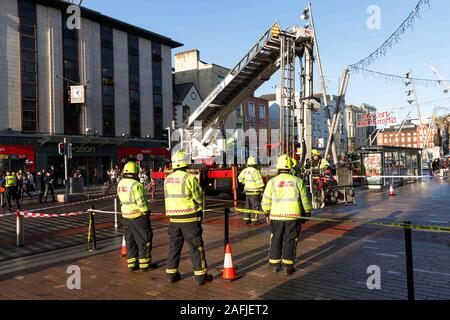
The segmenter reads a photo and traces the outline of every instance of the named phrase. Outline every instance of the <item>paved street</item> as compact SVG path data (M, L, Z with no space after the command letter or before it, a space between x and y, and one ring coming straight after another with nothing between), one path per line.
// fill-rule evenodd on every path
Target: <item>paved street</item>
M218 213L208 213L204 225L207 259L210 271L215 277L215 281L201 288L195 286L192 277L192 265L185 245L181 262L182 281L169 285L165 280L165 262L168 238L165 218L153 216L154 239L153 259L160 267L146 274L136 273L131 274L126 271L126 260L120 257L121 232L113 229L113 216L98 214L98 249L95 253L86 251L86 216L43 219L45 218L26 219L26 243L24 248L19 249L14 246L14 218L1 218L0 223L1 247L0 284L0 299L185 299L187 293L191 299L273 299L407 299L404 237L403 230L345 223L319 222L308 222L304 226L297 252L297 272L288 278L269 272L267 265L269 226L264 224L257 227L243 225L240 216L233 214L230 220L230 240L233 252L233 261L239 277L231 283L220 279L220 271L223 264L223 219L220 214L225 206L231 206L232 202L220 198L207 200L209 207L217 209ZM312 216L345 219L372 219L376 221L410 221L414 224L448 226L450 218L450 182L433 179L395 189L398 195L390 198L387 191L358 190L357 205L322 209L314 212ZM413 231L414 276L417 299L450 299L450 259L449 234ZM66 271L69 265L78 265L81 270L81 290L67 290L66 282L69 275ZM366 283L368 278L367 269L371 264L381 268L381 290L368 290ZM88 202L55 210L66 212L87 209L92 203ZM96 208L112 211L112 200L94 201ZM162 210L161 201L153 202L153 211Z

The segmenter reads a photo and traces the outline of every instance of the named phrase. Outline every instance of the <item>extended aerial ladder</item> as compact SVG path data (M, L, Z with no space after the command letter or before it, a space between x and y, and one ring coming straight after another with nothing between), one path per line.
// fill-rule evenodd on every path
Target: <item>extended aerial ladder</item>
M312 39L310 29L294 27L290 30L282 31L276 22L256 43L244 56L239 62L228 74L221 83L217 85L187 120L184 125L172 134L172 140L180 140L181 144L175 146L173 150L182 149L187 150L193 159L212 157L218 154L224 150L224 140L216 138L223 130L223 126L228 116L249 96L276 72L281 69L281 92L282 96L280 110L280 152L288 152L293 148L288 146L293 144L292 138L295 134L294 111L298 107L295 102L295 62L297 57L304 58L305 47L312 48ZM308 74L307 78L312 92L312 74ZM307 69L312 73L312 67L313 59L309 59L311 66ZM179 137L173 137L176 133Z

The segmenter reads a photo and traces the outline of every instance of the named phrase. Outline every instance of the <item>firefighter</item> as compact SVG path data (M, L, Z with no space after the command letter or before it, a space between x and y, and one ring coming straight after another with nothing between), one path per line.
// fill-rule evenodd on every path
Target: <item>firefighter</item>
M262 202L262 209L268 215L267 219L271 226L271 232L269 256L269 264L273 272L280 272L282 265L285 277L295 272L294 265L296 254L297 241L301 230L302 217L309 217L312 209L311 203L306 186L303 180L290 174L292 167L292 160L287 155L283 155L278 158L277 167L278 175L270 180L267 185L264 192Z
M11 200L15 200L16 204L17 210L20 210L19 197L18 182L15 174L10 172L6 172L5 183L5 188L6 198L8 206L8 210L11 211ZM4 202L3 207L7 206Z
M330 168L330 166L329 162L325 159L322 158L320 153L318 150L314 149L311 152L312 156L312 160L308 160L307 163L306 167L308 168L324 170L328 168Z
M122 205L121 209L122 213L127 250L128 271L135 271L139 269L144 272L156 268L156 264L151 264L152 236L153 236L151 226L149 201L144 187L139 181L139 166L134 162L130 161L124 166L122 178L118 184L117 193Z
M194 275L195 280L198 285L202 285L213 280L212 276L207 273L207 265L202 234L203 232L201 224L203 214L202 210L203 206L203 191L197 180L193 174L186 172L186 170L190 165L186 159L186 154L181 151L177 151L172 158L172 165L173 173L167 176L164 182L165 204L166 214L170 219L168 231L169 237L169 250L166 265L166 272L168 282L172 283L180 280L180 274L178 270L182 248L185 240L189 244L191 260L193 265Z
M261 194L264 188L264 183L260 173L258 169L256 169L257 164L257 160L253 157L249 157L247 161L247 168L240 173L238 177L239 182L244 184L244 188L246 195L246 203L245 208L251 210L260 210L261 198ZM247 224L253 223L251 224L255 225L259 224L258 214L244 213L244 223Z

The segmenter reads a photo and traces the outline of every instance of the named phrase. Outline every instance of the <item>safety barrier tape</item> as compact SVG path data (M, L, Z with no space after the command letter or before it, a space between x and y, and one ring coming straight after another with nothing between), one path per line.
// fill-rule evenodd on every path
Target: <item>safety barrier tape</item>
M3 217L12 216L17 214L15 213L8 213L6 214L0 214L0 218Z
M39 213L24 211L26 212L20 212L20 215L25 217L28 218L37 218L41 217L45 218L64 217L81 215L86 213L85 211L66 213Z
M422 231L426 231L446 233L450 233L450 227L432 226L426 226L410 224L403 223L385 222L377 222L372 220L364 219L347 219L349 220L339 219L324 218L314 217L303 217L300 219L304 220L324 222L330 222L347 223L358 224L371 225L375 226L396 228L409 229ZM262 215L266 215L266 213L257 210L253 210L238 208L232 208L235 212L242 213L250 213Z

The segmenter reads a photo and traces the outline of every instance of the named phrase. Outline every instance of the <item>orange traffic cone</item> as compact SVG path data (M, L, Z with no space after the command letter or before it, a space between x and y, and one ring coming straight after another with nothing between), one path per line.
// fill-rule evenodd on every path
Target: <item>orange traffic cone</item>
M124 234L121 248L121 255L122 257L126 257L127 256L127 252L126 243L125 236Z
M392 182L390 185L389 196L395 196L396 194L393 187L393 186Z
M224 268L223 272L222 277L225 280L234 280L236 276L236 274L235 269L233 265L231 252L231 248L230 244L227 244L226 246L224 262Z

